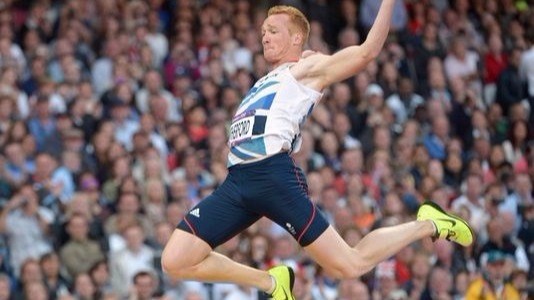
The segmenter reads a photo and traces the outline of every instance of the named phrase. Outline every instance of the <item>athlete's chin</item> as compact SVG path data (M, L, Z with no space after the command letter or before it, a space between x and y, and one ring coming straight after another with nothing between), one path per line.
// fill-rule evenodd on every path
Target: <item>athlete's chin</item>
M268 63L272 63L277 61L277 58L275 52L274 54L272 49L264 49L263 53L264 57L264 58Z

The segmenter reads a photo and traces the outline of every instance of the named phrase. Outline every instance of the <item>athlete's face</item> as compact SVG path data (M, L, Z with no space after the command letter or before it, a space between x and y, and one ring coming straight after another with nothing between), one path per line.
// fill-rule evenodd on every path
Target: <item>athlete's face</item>
M277 63L290 56L292 49L292 45L294 41L294 34L291 34L290 29L290 19L288 15L284 14L276 14L268 17L264 22L262 26L262 40L264 56L267 62L272 64Z

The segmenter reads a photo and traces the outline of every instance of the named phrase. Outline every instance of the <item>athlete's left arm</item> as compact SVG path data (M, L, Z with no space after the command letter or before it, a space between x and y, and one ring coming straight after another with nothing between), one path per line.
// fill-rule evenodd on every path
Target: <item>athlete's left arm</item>
M387 37L390 28L391 18L395 0L383 0L376 19L365 41L360 46L351 46L343 49L331 55L315 54L301 59L297 65L292 70L293 74L303 83L316 89L320 90L335 82L341 81L356 74L367 66L367 64L376 58L379 54Z

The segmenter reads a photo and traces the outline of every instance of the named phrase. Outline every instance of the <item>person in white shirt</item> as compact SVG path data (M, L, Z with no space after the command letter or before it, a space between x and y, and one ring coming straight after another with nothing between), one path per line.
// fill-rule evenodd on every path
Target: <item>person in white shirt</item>
M124 230L123 235L126 241L126 247L111 254L110 259L110 271L112 286L122 295L127 295L133 283L133 279L136 274L141 271L155 272L154 267L154 251L148 246L144 244L145 235L141 226L137 224L132 224Z
M38 259L42 255L52 250L49 237L47 235L50 225L53 219L53 214L50 210L39 206L37 195L31 185L25 185L20 188L20 191L13 196L2 209L0 213L0 233L7 235L11 258L11 264L17 276L24 261L30 258Z
M466 208L469 212L469 222L475 231L479 232L483 230L489 220L489 214L485 210L484 199L482 195L484 188L482 178L475 174L470 174L466 179L462 188L465 191L458 198L454 199L451 205L453 210L458 212L462 208Z

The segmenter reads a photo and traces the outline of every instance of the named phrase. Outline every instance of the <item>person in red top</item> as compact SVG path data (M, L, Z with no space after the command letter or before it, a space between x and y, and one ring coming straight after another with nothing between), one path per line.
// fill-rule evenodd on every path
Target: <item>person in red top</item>
M499 76L503 70L507 67L508 63L508 59L507 55L503 51L503 45L502 40L499 34L491 34L488 38L487 42L488 44L488 50L483 59L484 69L483 79L484 83L484 96L487 103L491 103L495 99L496 87L496 83Z

